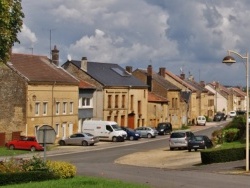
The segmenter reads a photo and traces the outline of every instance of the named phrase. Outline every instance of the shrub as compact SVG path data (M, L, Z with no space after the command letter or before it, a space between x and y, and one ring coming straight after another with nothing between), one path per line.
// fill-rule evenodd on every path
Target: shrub
M227 129L223 131L223 135L225 143L226 142L231 142L235 141L239 139L239 129L235 128L230 128L232 129Z
M56 176L60 178L70 178L75 176L76 174L76 167L73 165L69 163L61 161L47 161L46 165L50 172L51 172Z
M212 140L214 144L215 145L224 143L223 142L223 132L220 128L220 130L215 130L212 134Z

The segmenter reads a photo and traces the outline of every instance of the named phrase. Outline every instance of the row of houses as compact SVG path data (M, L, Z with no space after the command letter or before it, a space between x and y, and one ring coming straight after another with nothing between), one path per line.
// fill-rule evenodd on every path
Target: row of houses
M75 132L81 132L83 121L92 119L101 120L116 121L119 125L134 128L141 126L156 126L157 123L166 121L171 122L174 128L179 128L184 125L190 124L194 124L197 116L202 115L212 118L217 111L227 113L232 110L246 110L246 93L238 88L228 88L223 86L217 82L208 83L202 82L197 83L191 75L186 78L183 72L179 75L174 74L162 67L158 71L154 71L152 65L148 65L145 69L136 68L134 71L132 66L128 66L123 68L117 64L110 63L90 62L85 56L80 60L68 60L59 67L59 51L55 46L52 52L52 60L45 56L29 54L11 54L10 59L6 64L0 64L0 145L4 145L9 140L20 135L36 135L37 130L44 125L49 125L55 129L57 139L67 136Z

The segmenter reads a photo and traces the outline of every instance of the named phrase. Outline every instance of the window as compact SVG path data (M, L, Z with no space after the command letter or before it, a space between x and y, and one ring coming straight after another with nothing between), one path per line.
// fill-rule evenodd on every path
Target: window
M73 114L73 102L70 102L70 114Z
M56 114L59 114L60 110L60 102L56 102Z
M115 95L115 108L118 108L119 98L119 96L117 95Z
M133 107L134 103L134 95L131 95L130 98L130 110L133 111L134 109L134 105Z
M141 101L138 101L138 115L141 115L142 111L141 113Z
M41 103L37 102L35 104L35 115L39 115L40 104Z
M214 99L210 99L208 102L208 106L211 106L209 107L214 106Z
M112 95L108 95L108 108L111 108L112 100Z
M48 102L47 104L47 102L43 102L43 115L47 115Z
M125 108L125 101L126 103L125 99L125 95L122 95L122 108Z
M59 136L59 124L56 124L55 128L56 136Z
M67 102L63 102L63 114L66 114L67 112Z
M39 127L39 125L36 125L34 128L34 129L35 134L33 135L37 136L37 132Z

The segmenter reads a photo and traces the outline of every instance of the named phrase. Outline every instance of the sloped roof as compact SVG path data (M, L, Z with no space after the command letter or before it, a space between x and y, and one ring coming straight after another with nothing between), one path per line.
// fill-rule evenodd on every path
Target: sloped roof
M115 87L113 86L120 87L118 86L123 87L125 86L130 87L142 87L147 88L149 87L131 74L127 72L124 68L121 67L117 64L109 63L89 62L88 60L87 65L87 74L89 75L100 83L105 86L110 86ZM78 67L80 70L81 66L81 61L72 60L71 63Z
M25 78L27 82L34 82L53 83L57 83L78 85L79 81L74 77L67 72L62 68L55 65L55 64L51 63L50 59L45 56L37 55L21 54L17 54L13 53L10 58L9 62L7 64L10 68L17 72L20 75Z
M172 78L176 81L178 82L189 89L194 92L196 91L196 88L191 85L184 80L182 79L178 76L167 70L165 70L165 74L166 74Z
M81 80L80 80L79 84L79 88L82 89L95 89L97 88L93 85L85 81Z
M161 96L156 94L157 93L152 92L148 92L148 102L165 103L169 102L167 99L167 98Z
M230 88L237 94L237 96L241 97L245 97L246 95L247 94L240 89L241 88L235 87Z
M193 80L185 79L186 84L187 83L197 90L201 92L209 92L206 88L200 85L200 84Z
M156 72L152 72L152 79L160 84L160 85L169 90L175 90L173 91L182 90L167 80L163 77L161 76L157 73ZM145 69L138 69L140 68L136 69L135 71L139 71L145 75L146 77L147 75L147 70Z

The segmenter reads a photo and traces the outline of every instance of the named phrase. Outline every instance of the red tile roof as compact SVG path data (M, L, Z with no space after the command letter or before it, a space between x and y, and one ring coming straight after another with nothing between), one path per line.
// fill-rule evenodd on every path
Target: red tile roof
M17 54L13 53L10 58L10 60L7 64L8 66L17 72L22 76L29 82L39 82L52 83L71 84L78 85L79 81L74 77L67 72L62 68L55 65L55 64L51 63L51 60L45 56L38 55L22 54Z
M85 81L83 81L81 80L79 84L79 88L84 89L95 89L97 88L93 85L92 85L89 83Z
M160 96L152 92L149 92L148 95L148 102L168 102L167 98Z

